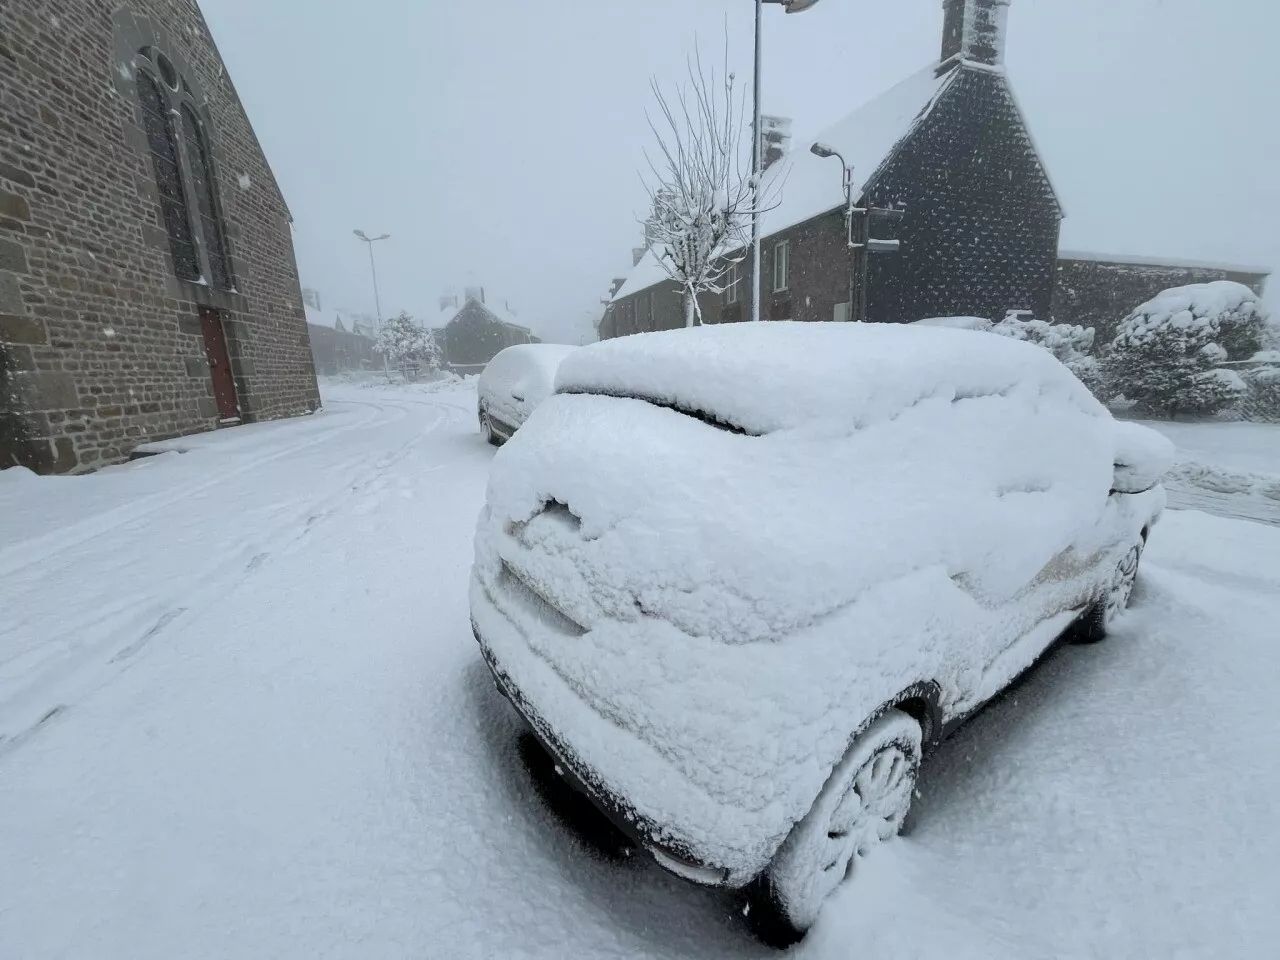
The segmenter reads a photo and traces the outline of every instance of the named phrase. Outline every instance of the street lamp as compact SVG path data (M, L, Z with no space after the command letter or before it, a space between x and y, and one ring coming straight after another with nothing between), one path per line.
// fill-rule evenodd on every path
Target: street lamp
M360 239L368 244L371 272L375 297L375 305L377 314L378 328L379 334L381 331L382 319L373 248L373 244L378 241L389 239L390 235L386 234L371 238L358 228L352 232ZM386 355L384 353L384 371L390 380L389 367Z
M846 202L846 228L848 248L854 252L860 245L855 243L853 232L855 209L855 197L853 177L853 168L847 163L839 152L829 145L819 142L814 142L809 151L820 158L835 158L840 161L843 171L842 181ZM850 319L862 320L860 310L855 317L856 267L850 267L849 306Z
M804 12L817 4L820 0L756 0L755 38L754 88L752 170L753 200L752 217L752 285L751 320L760 321L761 282L760 215L759 206L763 156L761 129L762 123L761 113L763 5L767 3L781 4L788 14Z

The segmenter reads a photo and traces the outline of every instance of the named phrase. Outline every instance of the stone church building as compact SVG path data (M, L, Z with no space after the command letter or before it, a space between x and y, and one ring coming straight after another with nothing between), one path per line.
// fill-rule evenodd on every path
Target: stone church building
M43 472L75 472L123 459L143 441L313 412L319 400L291 235L291 216L195 0L5 0L0 6L0 468L18 464Z

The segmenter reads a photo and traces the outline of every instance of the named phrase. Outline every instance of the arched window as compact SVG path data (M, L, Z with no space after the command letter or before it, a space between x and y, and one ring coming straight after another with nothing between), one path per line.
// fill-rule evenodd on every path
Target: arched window
M181 110L183 131L192 173L192 185L196 200L202 232L210 270L210 282L220 290L231 287L221 226L218 216L213 173L203 129L196 114L189 104L183 104Z
M137 89L154 173L158 188L162 214L177 277L190 281L204 282L216 289L232 289L234 285L229 266L210 149L206 132L189 85L166 55L152 46L141 47L135 60Z
M201 273L182 178L180 157L170 122L166 101L153 77L146 72L138 71L137 80L152 165L159 192L161 211L170 245L176 274L182 279L199 280Z

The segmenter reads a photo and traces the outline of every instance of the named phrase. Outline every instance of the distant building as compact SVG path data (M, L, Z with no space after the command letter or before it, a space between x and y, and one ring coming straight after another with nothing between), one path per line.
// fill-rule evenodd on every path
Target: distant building
M382 358L373 350L377 334L353 315L317 309L308 304L306 315L313 359L317 375L329 376L347 372L382 368Z
M498 352L511 345L540 342L528 328L517 323L508 308L484 303L484 288L468 288L469 295L458 307L456 296L447 295L441 298L442 312L436 327L443 331L438 340L442 345L445 368L461 375L479 373Z
M74 472L125 459L140 443L237 424L309 413L320 403L291 236L290 213L195 0L2 0L0 16L0 468L20 463L41 472Z

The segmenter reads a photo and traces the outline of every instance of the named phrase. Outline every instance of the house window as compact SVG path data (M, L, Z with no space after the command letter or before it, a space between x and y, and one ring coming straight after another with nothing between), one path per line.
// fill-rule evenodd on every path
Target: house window
M726 274L725 294L724 295L726 303L735 303L739 302L741 295L741 278L739 265L734 262L729 268Z
M783 241L774 246L774 292L781 292L787 290L789 286L789 241Z
M189 85L178 73L170 59L150 45L145 47L137 55L136 85L162 214L177 277L188 281L205 282L216 289L232 289L234 285L228 259L209 141Z

